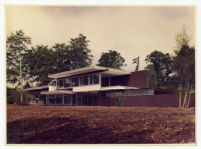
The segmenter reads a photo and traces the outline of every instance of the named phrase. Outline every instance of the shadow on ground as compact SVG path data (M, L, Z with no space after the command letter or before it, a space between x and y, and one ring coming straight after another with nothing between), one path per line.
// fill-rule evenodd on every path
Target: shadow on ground
M115 133L113 129L114 128L110 128L98 126L94 128L90 127L84 120L68 118L41 118L33 119L23 119L14 121L7 124L7 143L10 144L114 144L119 143L123 144L125 143L129 144L130 143L134 144L149 143L155 143L151 137L153 130L129 131L120 133Z

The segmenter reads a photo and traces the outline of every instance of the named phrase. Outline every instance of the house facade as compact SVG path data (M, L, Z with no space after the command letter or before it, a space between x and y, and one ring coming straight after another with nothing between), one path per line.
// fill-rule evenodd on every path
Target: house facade
M88 67L85 67L73 70L49 75L48 77L52 79L52 82L45 89L45 86L39 94L45 98L44 103L46 105L75 105L92 106L90 105L97 106L109 106L114 104L111 99L111 96L115 93L121 93L121 95L126 96L152 95L153 95L153 90L149 89L149 71L147 70L137 71L133 72L129 72L117 69L103 67L97 66L92 66ZM32 91L29 88L28 91Z

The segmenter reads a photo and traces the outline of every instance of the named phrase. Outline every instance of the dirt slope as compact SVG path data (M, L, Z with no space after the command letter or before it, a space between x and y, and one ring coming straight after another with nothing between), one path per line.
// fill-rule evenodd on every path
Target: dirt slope
M150 143L148 144L157 143L195 143L195 114L194 109L161 108L126 107L83 107L77 106L73 107L69 106L27 106L7 105L7 143L10 144L83 144L125 144L141 144Z

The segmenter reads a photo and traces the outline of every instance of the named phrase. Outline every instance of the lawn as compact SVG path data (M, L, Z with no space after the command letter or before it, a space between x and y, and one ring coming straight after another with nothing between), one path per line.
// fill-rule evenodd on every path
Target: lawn
M158 108L136 107L106 107L94 106L90 107L82 106L29 106L7 105L7 143L10 144L80 144L152 144L170 144L174 143L178 144L185 143L195 143L195 112L193 108L186 109L170 108Z

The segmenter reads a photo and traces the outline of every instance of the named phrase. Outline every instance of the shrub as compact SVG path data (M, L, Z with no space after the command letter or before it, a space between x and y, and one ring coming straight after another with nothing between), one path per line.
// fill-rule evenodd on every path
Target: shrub
M122 92L112 92L114 93L110 93L110 95L109 95L113 102L116 106L122 106L123 101L124 97Z
M21 93L21 89L17 88L7 88L7 102L8 104L12 104L16 102L18 104L24 105L29 103L28 102L34 97L34 96L26 92L27 91L22 91L23 100L22 104L20 99Z

